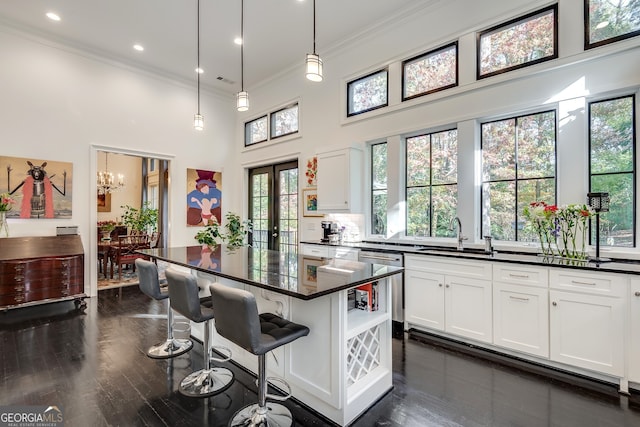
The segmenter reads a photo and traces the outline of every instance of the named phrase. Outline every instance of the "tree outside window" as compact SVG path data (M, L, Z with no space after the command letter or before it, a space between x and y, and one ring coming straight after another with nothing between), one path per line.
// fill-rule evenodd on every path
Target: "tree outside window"
M640 0L585 0L585 49L591 48L640 35Z
M610 197L610 205L609 212L600 213L600 245L635 247L635 121L635 96L624 97L593 102L589 103L590 192L608 192ZM595 245L595 220L591 225L591 242Z
M482 226L481 235L491 235L494 239L510 241L537 241L537 235L524 227L526 221L523 217L523 208L533 201L543 201L549 204L555 204L556 192L556 114L554 110L540 113L483 123L481 127L482 161Z
M455 233L449 230L450 219L456 216L457 206L457 129L406 138L406 236L452 237Z
M379 143L371 146L371 205L371 234L378 235L386 235L387 227L387 195L388 191L387 186L387 143Z

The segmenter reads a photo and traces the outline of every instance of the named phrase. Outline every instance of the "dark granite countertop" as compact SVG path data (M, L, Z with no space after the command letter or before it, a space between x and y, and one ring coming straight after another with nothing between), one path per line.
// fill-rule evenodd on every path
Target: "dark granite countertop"
M430 246L422 244L411 244L364 241L329 245L356 248L363 250L370 250L384 252L399 252L414 255L424 255L490 261L496 261L510 263L567 268L591 271L597 271L640 275L640 260L614 259L610 262L600 262L564 259L556 257L546 257L532 253L508 251L496 251L491 255L485 254L482 249L468 247L461 252L452 247L436 246ZM302 241L306 244L328 245L328 243L317 241Z
M296 252L285 252L255 249L246 247L230 250L223 244L212 250L207 247L197 246L151 249L138 251L164 261L283 294L305 300L309 300L397 274L402 272L404 268L344 260L300 255Z

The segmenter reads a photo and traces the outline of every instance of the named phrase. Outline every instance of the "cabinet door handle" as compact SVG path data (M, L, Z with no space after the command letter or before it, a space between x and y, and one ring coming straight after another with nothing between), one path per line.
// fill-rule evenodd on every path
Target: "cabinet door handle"
M451 286L448 284L447 283L445 287L448 288Z
M595 286L597 285L597 283L591 282L586 282L574 280L570 281L574 284L584 285Z
M444 285L441 283L439 283L438 286L441 287ZM637 292L636 294L638 294Z
M637 297L640 297L640 291L636 291L634 295Z
M520 278L529 278L529 275L525 274L519 274L509 273L510 278L511 277Z
M557 302L553 301L555 302L552 302L553 307L554 306L557 306Z
M508 297L511 299L521 301L529 301L529 298L520 297L510 296Z

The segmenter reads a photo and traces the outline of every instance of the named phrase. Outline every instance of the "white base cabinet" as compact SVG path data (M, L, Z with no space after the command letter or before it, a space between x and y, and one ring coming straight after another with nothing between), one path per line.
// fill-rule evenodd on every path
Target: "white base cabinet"
M550 290L549 294L550 304L550 360L619 377L625 377L625 330L627 279L613 274L578 272L572 270L552 269L550 273Z
M636 383L640 383L640 279L631 279L629 296L630 304L629 329L630 344L628 360L629 366L628 372L629 380Z
M490 265L483 266L470 262L448 264L444 262L423 257L405 256L405 315L407 323L450 333L480 341L492 343L492 281L478 278L490 278ZM446 274L431 273L431 271L440 271ZM451 274L455 272L462 274Z

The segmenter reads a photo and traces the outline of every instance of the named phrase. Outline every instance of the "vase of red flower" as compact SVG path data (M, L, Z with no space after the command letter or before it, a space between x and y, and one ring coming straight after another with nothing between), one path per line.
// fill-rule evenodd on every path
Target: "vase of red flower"
M7 212L12 209L13 204L15 204L15 200L10 197L9 193L2 193L0 196L0 237L3 233L5 237L9 237L9 230L7 221L6 216Z

